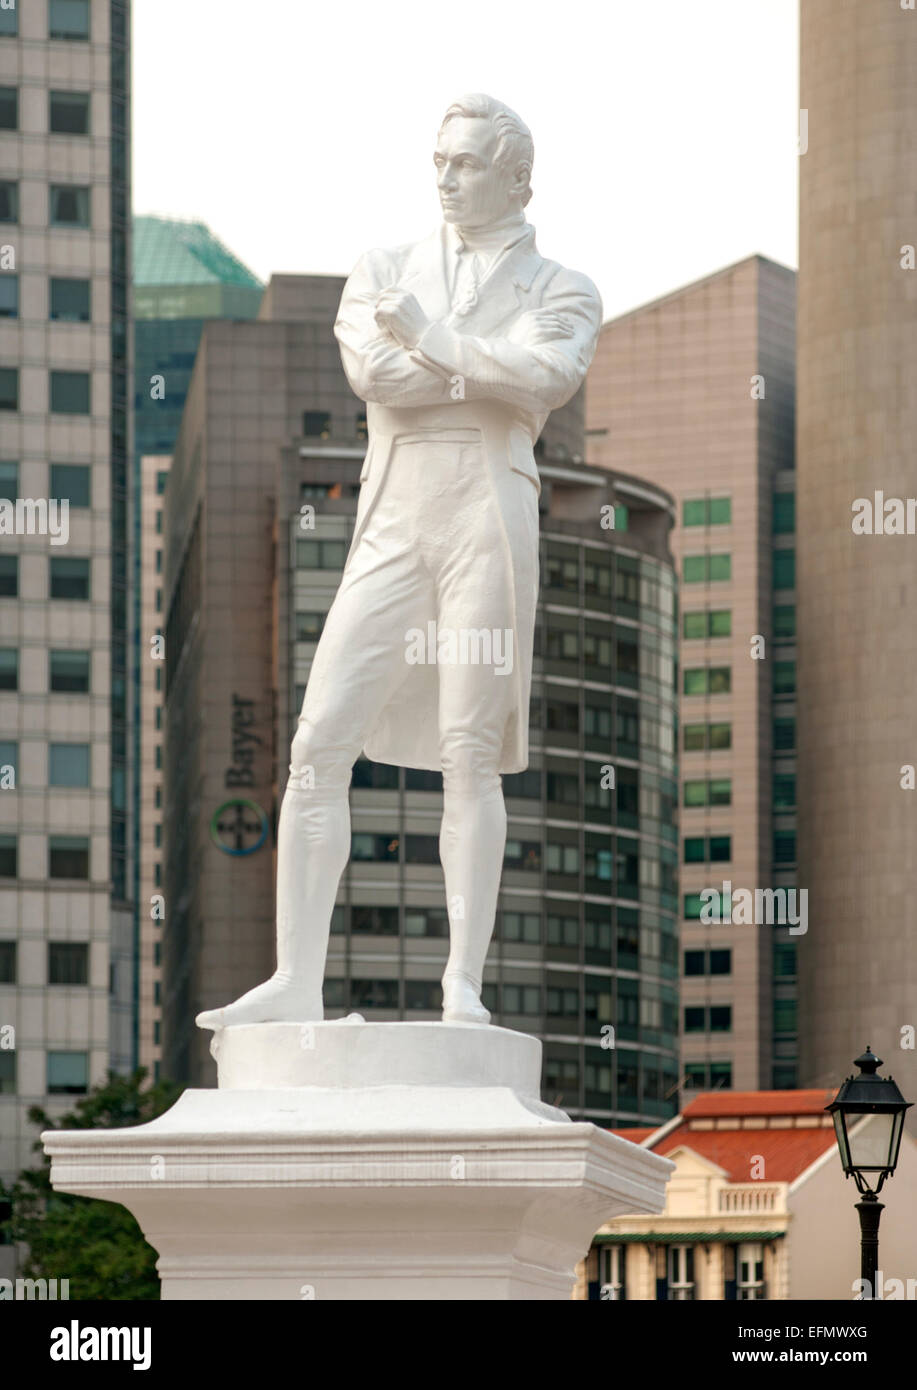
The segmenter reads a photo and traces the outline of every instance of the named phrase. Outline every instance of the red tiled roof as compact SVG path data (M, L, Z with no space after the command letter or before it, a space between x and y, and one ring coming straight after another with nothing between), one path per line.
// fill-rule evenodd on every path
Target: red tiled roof
M806 1090L752 1091L718 1091L699 1094L686 1105L682 1113L685 1119L731 1116L738 1117L784 1115L824 1115L825 1108L834 1098L836 1090Z
M636 1144L640 1143L650 1135L656 1132L658 1127L644 1128L612 1129L610 1132L615 1135L631 1141Z
M805 1129L693 1130L681 1124L652 1147L654 1152L665 1155L684 1145L725 1170L731 1182L746 1183L756 1177L765 1182L791 1182L827 1150L835 1147L834 1128Z

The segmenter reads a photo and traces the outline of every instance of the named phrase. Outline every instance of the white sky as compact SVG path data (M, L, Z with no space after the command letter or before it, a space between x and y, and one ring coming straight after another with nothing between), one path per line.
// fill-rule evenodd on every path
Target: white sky
M758 251L793 267L797 265L798 0L439 0L134 0L134 210L202 220L263 280L273 272L347 273L362 250L420 239L440 221L432 158L436 129L449 102L466 91L486 91L512 106L531 128L535 142L534 195L527 208L542 253L590 276L601 290L607 319Z

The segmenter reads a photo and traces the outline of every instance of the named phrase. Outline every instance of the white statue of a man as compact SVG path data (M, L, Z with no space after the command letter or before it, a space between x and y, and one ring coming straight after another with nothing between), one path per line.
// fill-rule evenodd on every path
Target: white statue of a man
M345 286L335 327L349 383L366 404L369 441L352 547L317 649L298 724L278 828L277 969L272 978L226 1007L198 1015L198 1025L214 1029L243 1023L321 1020L323 980L332 909L351 846L348 793L352 765L362 750L377 761L442 772L444 807L439 841L450 923L450 953L443 978L444 1022L489 1022L479 994L494 921L507 830L500 775L526 768L533 636L538 584L538 474L532 450L549 413L577 391L592 360L601 322L601 299L590 280L541 257L523 210L531 195L532 138L516 114L490 97L472 94L449 107L440 129L434 157L444 222L421 243L364 254Z

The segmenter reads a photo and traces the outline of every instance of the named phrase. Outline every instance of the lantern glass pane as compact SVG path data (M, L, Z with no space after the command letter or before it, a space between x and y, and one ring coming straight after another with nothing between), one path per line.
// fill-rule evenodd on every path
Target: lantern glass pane
M850 1156L843 1115L841 1111L837 1110L832 1114L842 1165L845 1171L850 1168Z
M862 1120L857 1116L850 1116L849 1121L849 1136L852 1166L856 1169L867 1170L881 1170L889 1166L889 1155L895 1119L893 1114L875 1114Z

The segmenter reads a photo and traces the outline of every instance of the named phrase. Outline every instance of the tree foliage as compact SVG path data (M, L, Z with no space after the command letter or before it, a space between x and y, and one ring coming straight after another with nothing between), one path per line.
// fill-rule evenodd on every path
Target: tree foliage
M11 1205L12 1215L4 1225L10 1237L29 1248L20 1273L25 1277L69 1280L69 1297L78 1301L159 1299L159 1281L155 1269L156 1251L147 1243L134 1217L122 1205L54 1191L50 1183L50 1164L38 1139L33 1148L43 1156L40 1167L23 1170L9 1189L0 1188L0 1196ZM147 1072L142 1067L129 1076L109 1073L108 1079L77 1101L73 1110L53 1120L40 1106L31 1107L28 1118L43 1130L132 1127L150 1121L173 1105L183 1087L162 1080L145 1086Z

